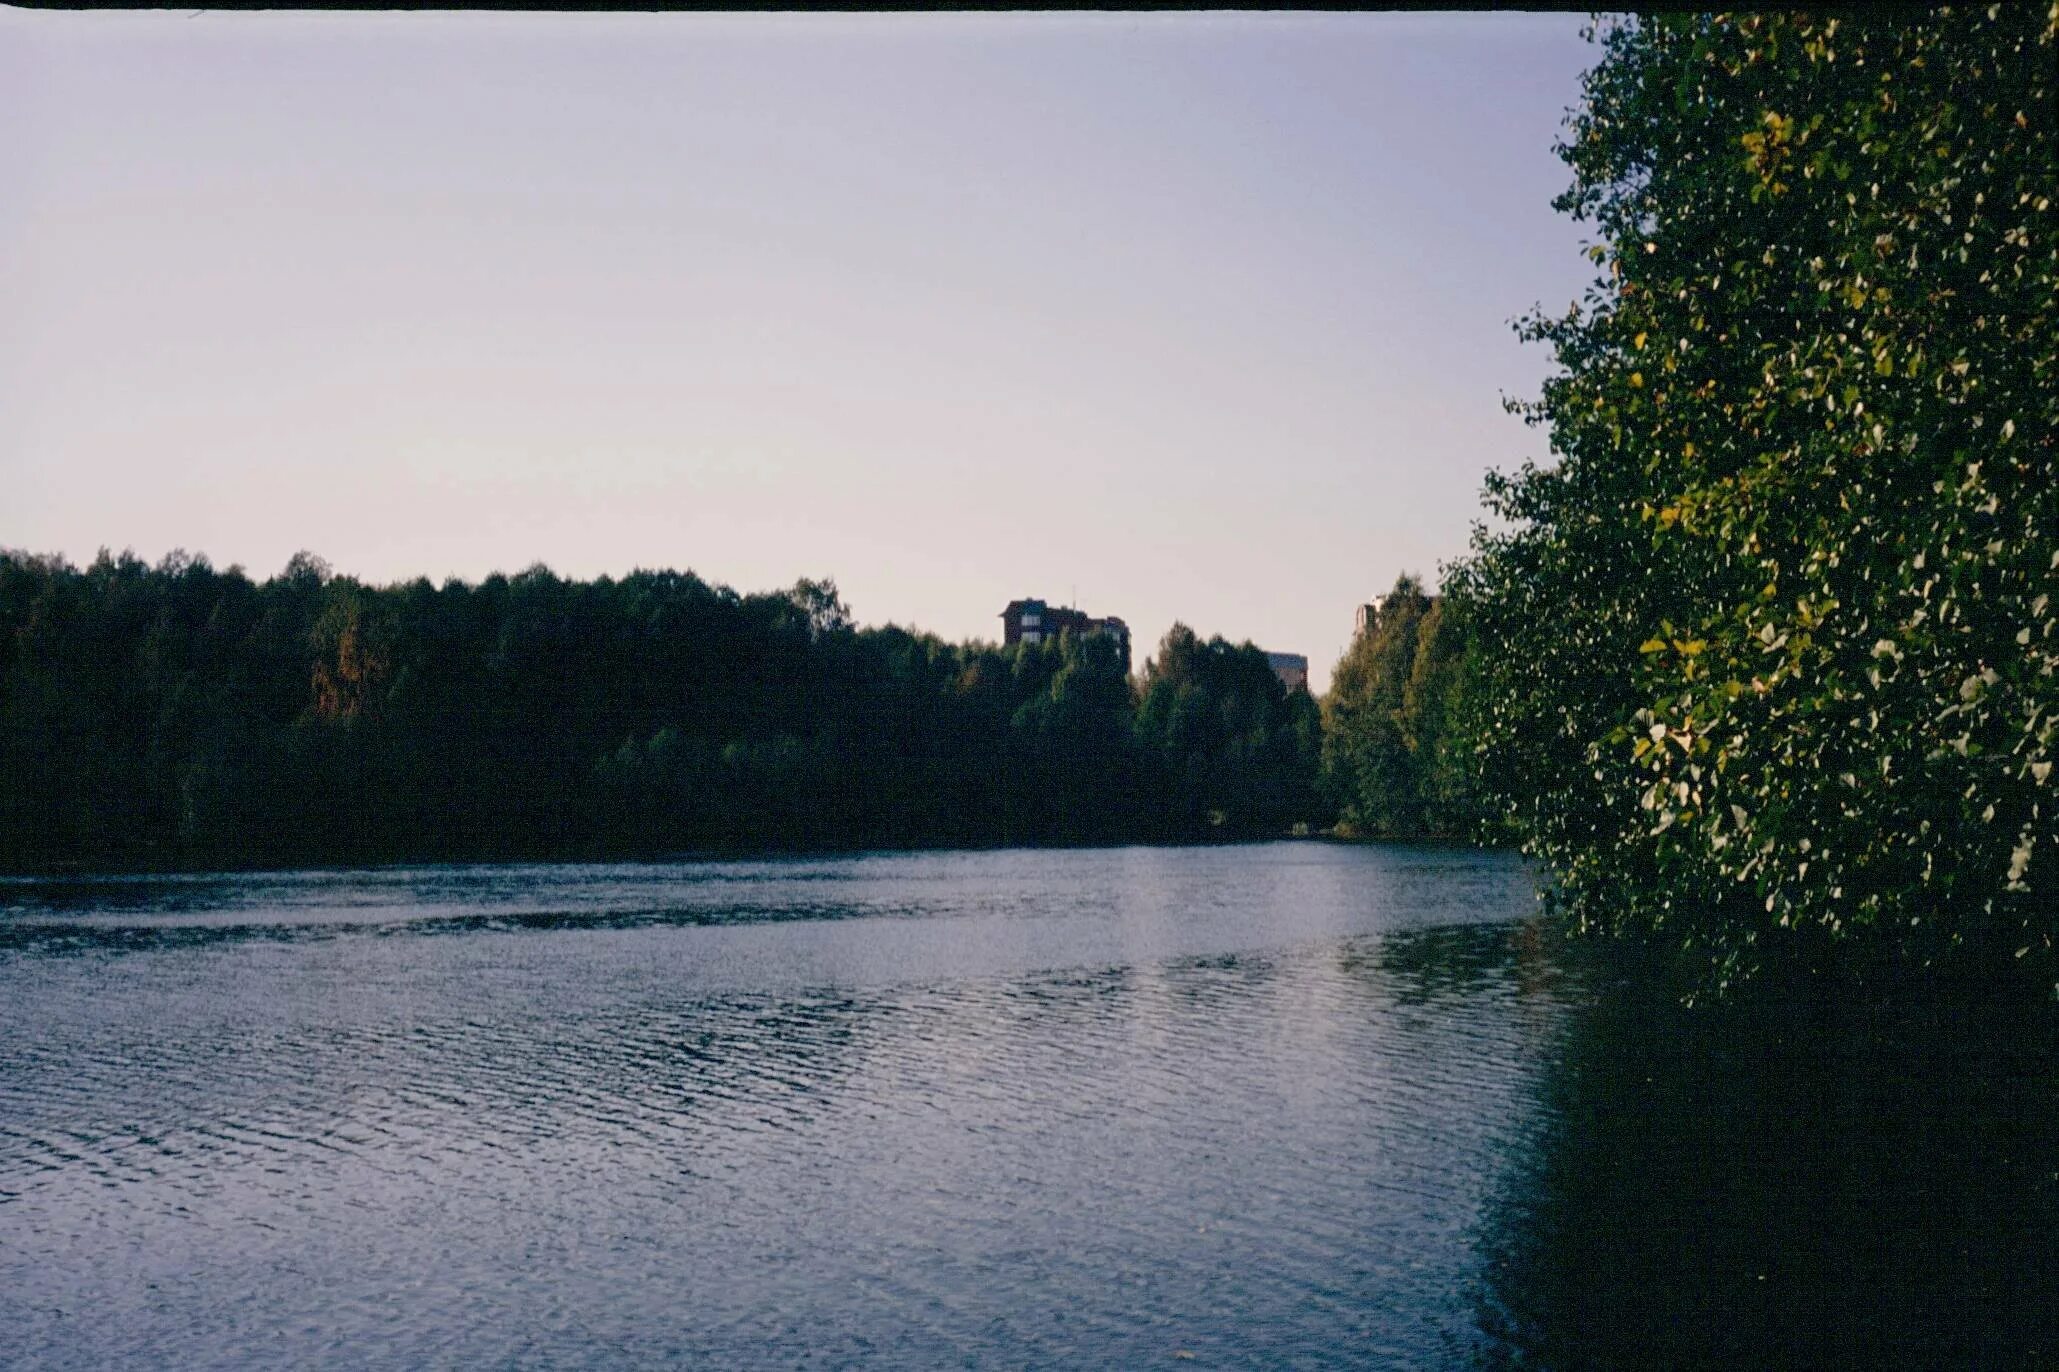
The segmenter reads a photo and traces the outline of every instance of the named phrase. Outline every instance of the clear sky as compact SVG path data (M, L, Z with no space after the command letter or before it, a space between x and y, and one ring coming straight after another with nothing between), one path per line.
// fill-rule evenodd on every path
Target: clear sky
M1574 15L1103 15L699 16L59 13L0 10L0 545L89 560L102 545L156 559L177 546L267 576L303 547L370 581L514 571L541 560L567 576L674 565L750 591L833 575L860 620L994 639L1007 600L1032 595L1127 619L1143 654L1172 622L1310 656L1320 690L1361 600L1463 551L1483 473L1546 451L1500 400L1534 393L1549 360L1508 327L1535 304L1561 311L1589 277L1578 229L1548 205L1570 176L1550 151L1592 53Z

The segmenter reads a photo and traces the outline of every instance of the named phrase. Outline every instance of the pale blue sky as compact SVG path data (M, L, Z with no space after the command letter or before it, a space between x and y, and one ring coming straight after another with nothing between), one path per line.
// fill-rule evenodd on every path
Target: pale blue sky
M1004 602L1032 594L1126 617L1146 650L1173 621L1310 657L1321 687L1360 601L1463 550L1483 473L1546 450L1500 403L1535 391L1549 360L1507 327L1535 303L1562 310L1588 277L1579 230L1548 206L1569 176L1550 149L1592 53L1567 15L1011 15L806 17L7 12L0 24L0 544L88 560L102 544L154 559L179 546L266 576L304 546L368 580L513 571L539 560L570 576L672 565L751 591L830 574L863 622L915 624L953 638L996 637Z

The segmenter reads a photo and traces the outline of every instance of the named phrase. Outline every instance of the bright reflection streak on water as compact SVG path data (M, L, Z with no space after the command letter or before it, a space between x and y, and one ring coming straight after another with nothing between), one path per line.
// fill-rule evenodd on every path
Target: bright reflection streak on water
M0 885L0 1364L27 1366L838 1366L1038 1365L1391 1366L1712 1356L1737 1251L1704 1272L1666 1240L1691 1230L1650 1187L1694 1197L1757 1139L1681 1084L1635 1126L1620 1117L1654 1053L1685 1080L1732 1056L1727 1030L1690 1055L1664 1009L1601 1015L1592 957L1572 957L1534 921L1531 878L1507 855L1285 844L1213 849L928 854L682 866L488 867ZM1668 1265L1687 1271L1715 1317L1676 1328ZM1807 1193L1759 1179L1756 1199L1806 1211ZM1627 1251L1636 1283L1593 1279ZM1612 1319L1644 1342L1610 1344Z

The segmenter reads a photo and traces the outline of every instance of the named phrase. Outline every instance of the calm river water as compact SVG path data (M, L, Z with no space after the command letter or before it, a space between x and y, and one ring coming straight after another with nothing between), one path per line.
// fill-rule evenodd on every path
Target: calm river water
M1508 855L1302 843L1211 848L983 852L672 865L462 867L0 884L0 1363L12 1367L1330 1367L2046 1363L2059 1358L2059 1094L2050 1017L1834 1013L1800 1004L1689 1013L1625 950L1565 945L1536 917L1531 875Z

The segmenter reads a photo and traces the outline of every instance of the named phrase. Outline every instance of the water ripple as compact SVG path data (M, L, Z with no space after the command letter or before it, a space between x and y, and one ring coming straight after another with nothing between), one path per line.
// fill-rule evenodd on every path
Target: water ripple
M1505 856L1281 845L1219 850L913 855L698 867L432 869L5 886L0 898L0 1326L8 1365L752 1366L965 1365L1415 1366L1515 1357L1499 1234L1534 1213L1527 1161L1568 1123L1558 1073L1586 981L1532 922L1530 877Z
M1115 1366L1549 1366L2050 1364L2044 1318L2059 1301L2059 1030L2047 1023L1840 1032L1812 1007L1825 1055L1794 1034L1621 1008L1620 984L1534 922L1529 873L1504 855L1293 845L1213 849L887 855L774 863L422 869L0 885L0 1365L13 1366ZM1795 1282L1795 1299L1769 1303L1767 1270Z

